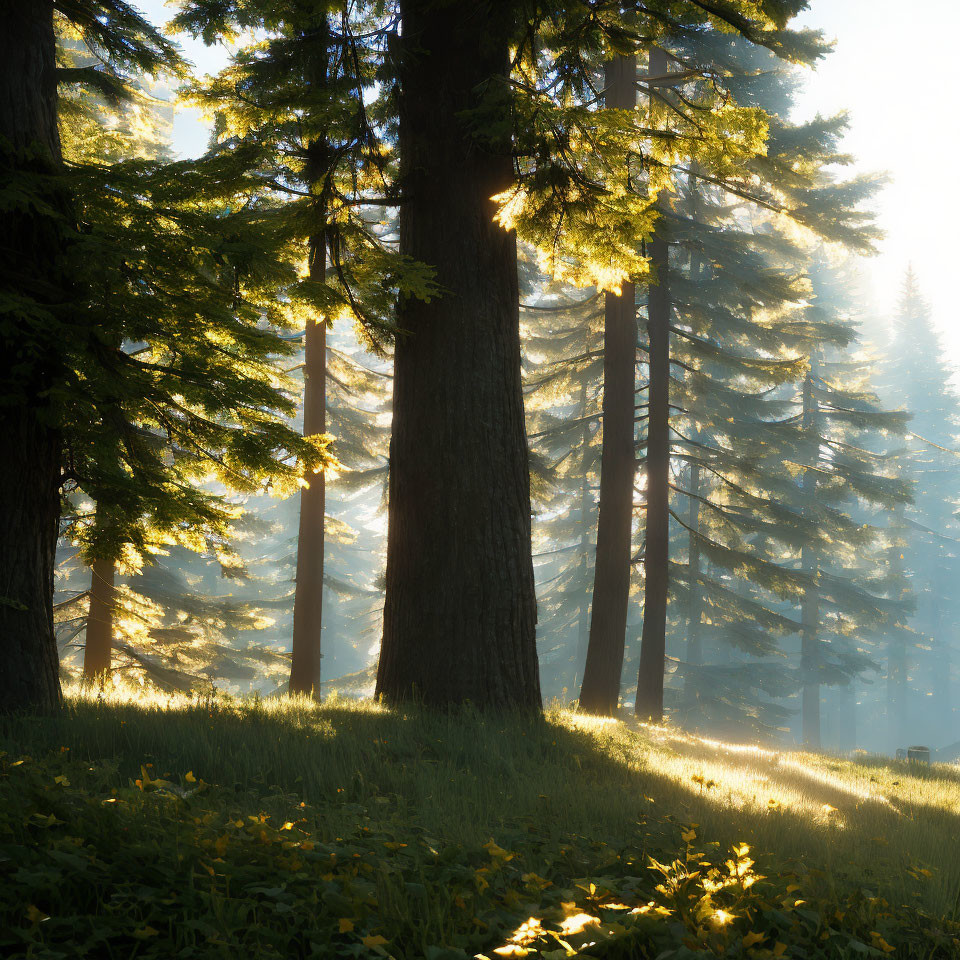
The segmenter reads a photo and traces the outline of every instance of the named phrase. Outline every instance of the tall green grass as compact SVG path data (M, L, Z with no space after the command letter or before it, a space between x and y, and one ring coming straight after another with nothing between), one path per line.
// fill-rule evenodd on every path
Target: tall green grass
M59 716L19 716L0 720L0 884L0 953L41 958L97 953L107 956L330 956L462 957L485 951L583 951L588 955L658 956L653 950L701 948L723 956L882 956L889 944L906 956L960 956L953 941L960 897L960 777L953 768L769 752L551 710L542 716L385 709L357 702L162 698L101 698L73 693ZM706 877L741 843L751 850L732 858L768 880L712 892ZM613 910L645 904L671 914L630 914L640 927L614 923L603 937L596 926ZM554 930L509 942L518 922L554 918ZM557 933L571 907L592 919L577 938Z

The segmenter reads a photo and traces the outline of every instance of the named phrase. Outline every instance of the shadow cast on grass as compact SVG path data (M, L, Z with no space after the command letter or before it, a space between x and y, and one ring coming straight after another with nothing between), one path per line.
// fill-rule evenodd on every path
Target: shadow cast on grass
M695 823L700 838L726 846L745 840L758 852L760 869L774 870L792 862L821 869L841 885L864 884L896 901L955 916L960 869L954 851L960 823L957 806L915 803L907 812L876 802L851 803L843 790L795 769L777 770L763 758L683 748L616 724L556 713L545 716L485 713L467 709L441 713L414 708L392 711L351 703L232 702L210 699L168 710L138 704L72 700L59 716L17 716L0 719L0 748L16 756L60 752L76 764L108 764L119 787L141 776L141 767L179 783L186 773L234 793L238 805L286 821L301 800L315 810L317 832L331 838L364 823L398 833L405 829L449 843L472 846L522 831L561 845L567 837L581 837L594 844L670 858L680 849L679 826ZM785 786L808 798L807 805L767 807L765 792L779 777ZM814 818L810 808L825 802L839 808L840 817ZM710 763L729 771L710 785ZM917 864L932 874L907 874Z

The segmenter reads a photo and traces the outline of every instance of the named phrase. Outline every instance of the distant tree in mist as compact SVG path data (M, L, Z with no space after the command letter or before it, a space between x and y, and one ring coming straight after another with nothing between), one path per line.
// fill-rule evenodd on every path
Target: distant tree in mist
M960 577L960 523L957 516L960 483L960 405L942 342L912 267L907 269L894 314L890 342L881 349L884 358L881 381L884 398L910 415L908 431L898 457L900 475L914 486L914 504L892 517L891 526L901 548L894 559L902 567L915 608L908 622L911 629L891 642L887 660L887 708L889 715L888 749L905 745L907 740L943 745L956 740L960 733L952 689L960 602L953 587Z

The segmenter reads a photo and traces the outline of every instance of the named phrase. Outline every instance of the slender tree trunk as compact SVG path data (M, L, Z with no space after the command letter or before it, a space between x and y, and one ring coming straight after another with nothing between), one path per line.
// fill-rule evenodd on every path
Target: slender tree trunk
M689 468L688 529L688 582L686 658L687 669L684 678L683 700L686 725L695 729L700 718L701 675L698 669L703 662L701 622L703 614L703 595L700 583L701 568L700 529L701 465L692 461ZM696 222L699 218L700 197L695 172L691 169L688 178L690 218ZM697 284L703 279L704 267L699 251L690 251L689 273L691 282ZM701 431L697 428L693 434L693 440L699 442L702 438Z
M933 629L931 658L932 664L930 687L933 694L927 725L930 732L927 738L931 745L952 743L955 739L951 691L951 649L949 640L950 632L945 614L945 599L949 594L949 588L943 575L950 568L942 543L937 546L938 560L938 571L933 584Z
M292 656L289 693L319 696L321 679L323 593L325 548L325 475L321 470L308 478L308 486L301 488L293 623ZM307 144L304 176L314 197L313 208L315 231L309 240L309 278L320 285L326 280L327 238L326 231L330 194L329 186L330 146L326 137L321 136ZM326 432L326 317L309 318L306 325L304 351L303 430L304 437L322 434ZM325 14L310 39L303 41L305 76L319 89L329 84L329 28Z
M702 665L703 659L701 625L703 610L703 595L700 587L701 561L700 541L698 536L700 524L700 465L695 463L690 465L688 519L688 590L686 660L688 668L684 678L684 703L687 725L695 725L699 717L699 703L700 699L699 678L696 668Z
M909 746L904 742L907 724L906 720L907 708L906 699L907 654L905 641L902 635L893 637L889 642L887 660L886 692L889 748L892 753L899 747Z
M596 558L589 642L579 700L580 711L611 716L618 708L629 600L634 485L636 464L635 429L637 326L634 283L624 283L621 295L605 294L601 467ZM605 102L608 107L632 109L636 102L636 58L619 56L606 64L605 83Z
M58 344L42 334L43 312L50 305L63 311L67 301L59 261L63 243L63 222L25 203L4 213L0 242L0 296L20 303L27 319L10 319L0 326L0 393L9 401L0 408L0 434L4 439L4 454L0 461L0 656L0 711L56 708L62 697L52 611L54 563L58 532L61 443L48 393L59 373ZM22 0L5 8L0 36L0 182L12 182L60 171L61 155L58 128L52 0ZM69 214L69 199L53 180L42 200L51 208ZM30 316L30 300L40 305L36 315Z
M319 695L321 674L321 643L325 540L325 475L321 470L308 478L309 486L301 488L293 628L292 658L289 690L291 694ZM326 321L322 318L307 323L305 341L303 411L303 435L310 436L325 433L326 426ZM311 241L309 270L311 278L322 282L325 270L325 242L322 236Z
M811 749L821 749L820 689L819 590L816 585L819 569L819 562L815 548L806 543L801 550L801 570L814 580L814 585L805 589L801 604L801 674L802 692L801 715L803 745ZM818 415L817 402L813 392L813 378L816 374L817 364L816 357L811 357L811 371L804 380L802 410L802 425L814 444L818 435ZM804 504L812 504L816 495L816 476L813 470L805 469L802 481L802 489Z
M649 357L648 418L645 468L646 490L644 569L644 606L640 661L635 711L641 719L659 723L663 718L663 699L666 615L668 595L670 426L669 421L670 366L670 305L668 269L669 250L665 222L661 217L649 246L651 260L656 272L656 281L648 287L648 339ZM651 47L649 71L653 77L667 74L666 53L658 47Z
M399 147L404 198L400 214L400 251L433 267L442 293L428 302L405 296L399 303L395 362L384 629L376 691L391 703L414 697L434 706L470 702L482 706L540 708L541 698L535 638L536 604L532 559L528 460L521 381L516 236L494 223L495 205L490 198L512 186L514 173L508 136L497 146L472 136L468 111L483 104L491 109L509 72L509 48L517 10L506 0L477 4L463 0L401 0Z
M584 419L580 437L581 447L580 467L582 475L581 482L579 515L580 521L580 541L579 582L584 584L584 592L581 597L578 612L577 648L574 681L575 688L582 679L588 651L590 602L585 586L588 567L589 547L591 495L589 479L588 463L590 432L586 421L587 411L587 385L585 380L581 382L579 393L579 416ZM585 343L585 351L589 347Z
M827 740L840 749L846 751L855 749L857 745L857 720L856 699L857 695L855 681L851 680L848 684L836 688L834 717L836 724L836 731L830 731Z
M91 568L91 582L89 600L89 610L85 635L85 643L83 667L83 677L87 680L95 680L110 673L113 636L115 589L115 566L111 560L95 560Z
M905 742L907 723L907 674L908 666L907 647L902 625L897 624L891 633L887 648L886 701L888 749L892 754L899 747L909 746ZM904 507L898 503L889 522L893 542L891 546L893 573L898 580L902 578L903 572L902 551L904 547Z
M821 745L820 696L819 670L820 664L818 628L819 618L819 592L815 586L805 591L801 604L801 654L802 700L801 708L803 745L811 749L819 749ZM810 547L805 546L802 551L802 569L814 577L817 569L815 553Z

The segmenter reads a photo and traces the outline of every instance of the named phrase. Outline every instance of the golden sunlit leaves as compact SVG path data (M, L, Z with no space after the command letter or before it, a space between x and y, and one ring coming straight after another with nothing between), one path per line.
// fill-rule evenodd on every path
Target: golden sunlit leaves
M769 121L761 109L741 107L713 85L692 79L683 85L683 99L664 92L653 101L643 97L635 109L594 108L551 97L549 78L539 76L540 63L519 61L517 68L524 80L516 105L522 149L529 137L529 159L521 161L519 181L512 187L492 198L498 206L494 219L535 248L540 269L556 281L620 294L626 280L648 280L651 268L641 249L641 241L651 237L658 215L657 198L674 190L674 169L693 162L716 177L742 172L744 162L765 153ZM675 100L669 107L662 98Z
M565 936L569 936L581 932L588 926L599 925L601 921L595 917L585 913L578 913L565 918L560 924L560 931Z
M531 952L519 945L511 943L494 949L493 952L497 955L503 957L525 957Z
M367 935L361 938L363 945L369 948L381 947L385 945L389 942L386 938L378 934L376 935Z

